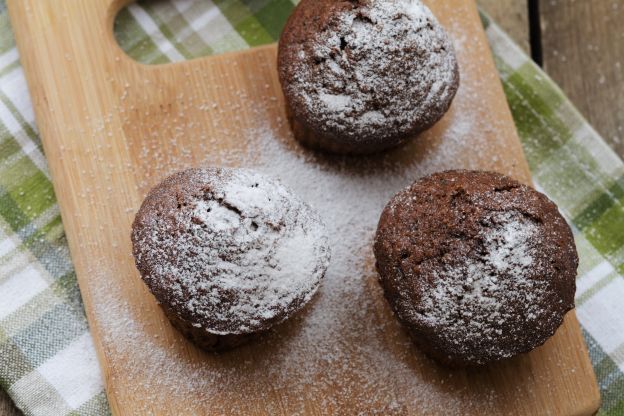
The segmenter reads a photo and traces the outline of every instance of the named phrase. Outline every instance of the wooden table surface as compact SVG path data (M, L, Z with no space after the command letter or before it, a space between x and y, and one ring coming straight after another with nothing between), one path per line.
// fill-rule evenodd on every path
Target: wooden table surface
M544 0L532 2L540 4L537 16L540 24L542 57L544 70L554 79L575 105L620 157L624 157L624 29L621 24L624 20L624 2L620 0L598 0L586 1L564 0ZM519 43L526 52L530 53L529 29L529 17L527 1L509 0L477 0L483 9Z
M538 13L540 25L541 40L540 44L533 43L534 48L541 45L544 68L609 144L620 156L624 158L624 29L620 26L624 19L624 3L619 0L595 0L583 2L572 0L541 0ZM528 6L526 1L512 0L477 0L481 6L529 54L531 50ZM21 414L14 406L4 391L0 391L0 416L16 416Z

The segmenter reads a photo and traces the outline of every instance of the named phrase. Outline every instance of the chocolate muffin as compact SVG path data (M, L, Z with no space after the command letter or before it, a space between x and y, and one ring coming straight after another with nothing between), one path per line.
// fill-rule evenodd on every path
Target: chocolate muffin
M209 350L220 350L237 346L287 319L305 306L316 292L328 265L330 253L324 227L318 214L278 182L250 170L217 168L184 170L169 177L150 191L137 214L132 227L133 254L141 276L175 327L199 346Z
M397 317L409 331L417 345L436 360L451 366L469 366L485 364L527 352L544 343L559 327L566 313L574 307L575 282L578 260L572 232L553 202L539 192L497 173L473 171L448 171L423 178L399 193L388 203L380 218L374 245L380 282L386 297Z
M290 122L295 138L308 147L339 153L371 153L396 146L435 124L447 111L459 86L459 71L452 44L444 30L427 7L417 0L302 0L288 20L279 42L278 57L278 72L285 98Z

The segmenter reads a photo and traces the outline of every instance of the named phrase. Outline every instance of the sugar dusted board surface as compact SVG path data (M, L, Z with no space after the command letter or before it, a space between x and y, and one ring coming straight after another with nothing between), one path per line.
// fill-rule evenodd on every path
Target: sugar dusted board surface
M276 49L273 45L247 51L162 66L145 67L127 58L115 43L112 33L113 18L123 2L108 0L9 0L10 12L94 339L106 380L108 397L114 414L288 415L369 414L391 415L426 414L535 414L590 415L599 407L599 394L579 326L573 311L553 338L530 354L478 370L450 371L436 365L414 348L393 317L376 282L371 243L378 216L389 197L420 176L450 167L497 170L529 183L529 173L473 0L427 1L453 39L460 63L462 84L451 110L433 129L408 146L380 156L360 158L326 156L301 149L291 138L275 69ZM207 165L248 166L279 178L320 211L330 231L333 253L331 266L318 294L305 312L259 342L219 356L200 352L172 328L138 276L131 256L130 225L147 190L167 175L182 168Z

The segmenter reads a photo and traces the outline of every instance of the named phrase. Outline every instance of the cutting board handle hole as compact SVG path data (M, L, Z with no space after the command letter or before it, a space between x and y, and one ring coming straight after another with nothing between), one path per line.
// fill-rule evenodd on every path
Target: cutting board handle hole
M249 40L231 29L237 25L236 17L228 17L228 13L215 13L201 5L204 0L114 0L111 9L111 17L114 37L117 44L132 60L148 65L154 65L191 60L199 57L218 54L223 50L229 52L246 49L251 46L269 43L272 36L276 38L284 22L272 20L271 27L267 29L270 37L265 36ZM174 34L167 28L182 24L188 25L191 21L195 30L187 32L193 36Z

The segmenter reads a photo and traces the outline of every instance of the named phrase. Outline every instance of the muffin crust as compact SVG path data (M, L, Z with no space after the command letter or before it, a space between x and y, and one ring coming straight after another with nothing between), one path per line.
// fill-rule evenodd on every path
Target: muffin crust
M566 312L574 307L575 281L578 259L571 230L554 205L546 196L505 176L489 172L467 171L447 171L424 178L397 194L385 208L380 218L374 246L380 283L389 302L397 317L406 327L419 347L438 361L451 366L481 365L527 352L544 343L559 327Z

